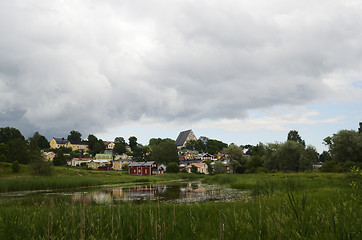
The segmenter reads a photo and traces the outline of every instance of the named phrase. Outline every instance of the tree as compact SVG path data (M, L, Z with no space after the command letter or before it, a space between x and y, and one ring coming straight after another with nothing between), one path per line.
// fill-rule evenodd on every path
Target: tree
M327 151L323 151L321 155L320 153L319 160L321 162L325 162L331 160L331 156L329 152Z
M299 160L304 149L304 147L301 143L293 141L286 141L286 142L280 145L278 149L277 154L279 165L279 169L283 170L285 172L291 171L295 172L294 171L298 172L299 170Z
M174 140L172 140L167 138L165 139L160 140L162 141L158 141L158 144L150 146L151 150L150 159L159 163L162 163L167 164L171 162L178 162L178 152Z
M299 169L300 171L311 170L314 163L318 161L318 154L314 146L309 145L303 150L299 160Z
M200 143L198 141L194 140L189 140L191 141L187 141L185 145L185 148L189 150L194 150L199 151L201 150Z
M246 171L244 172L249 173L255 173L259 167L260 168L264 166L263 165L262 157L258 155L253 155L246 161L245 165Z
M298 132L299 131L294 130L290 130L287 137L287 141L292 141L302 144L305 148L305 142L300 136Z
M193 173L197 173L198 172L198 168L194 165L191 165L191 172Z
M115 143L115 145L113 149L113 153L116 154L122 154L126 152L126 143L124 138L122 137L116 137L114 141Z
M20 163L24 164L28 164L30 161L28 147L26 141L22 138L15 138L17 139L13 139L9 140L8 145L10 149L8 160L11 162L17 161Z
M274 170L279 171L279 164L278 159L277 152L280 146L280 144L278 143L270 143L265 146L265 150L264 155L262 158L263 163L265 168L269 170L269 171Z
M80 142L81 140L81 138L82 134L80 132L73 130L71 131L70 132L70 136L69 134L67 138L69 141Z
M233 144L230 144L230 146L226 148L223 149L224 153L228 155L229 159L234 160L242 160L243 156L243 150L239 147Z
M46 137L42 135L38 132L35 132L32 138L35 140L37 144L40 149L46 149L50 148L49 141L45 138Z
M236 160L232 160L229 162L229 166L232 173L235 173L240 166L241 168L241 164Z
M353 130L342 130L335 134L331 137L326 137L323 142L329 147L329 151L331 155L332 160L338 163L343 163L347 161L357 162L362 162L362 135L357 132Z
M96 154L104 152L104 151L106 148L106 147L102 139L100 139L94 144L93 151L92 149L91 154L95 155Z
M56 166L61 166L66 165L67 161L66 163L66 159L62 151L60 150L56 155L53 160L53 164Z
M137 138L134 136L130 136L128 140L129 140L129 145L132 151L133 151L138 147Z
M87 138L88 142L90 151L92 152L94 149L95 144L98 142L98 138L92 134L88 135L88 140Z
M0 143L0 157L1 155L7 158L9 156L10 150L10 149L8 145L4 143Z
M7 143L11 140L13 139L17 139L19 138L25 140L24 136L21 133L18 129L10 127L2 127L4 128L0 128L0 143Z
M226 168L222 162L218 161L216 163L215 161L214 168L214 173L217 174L223 174L227 172Z
M166 168L166 172L169 173L179 173L179 167L177 163L175 162L170 162L172 163L168 163Z

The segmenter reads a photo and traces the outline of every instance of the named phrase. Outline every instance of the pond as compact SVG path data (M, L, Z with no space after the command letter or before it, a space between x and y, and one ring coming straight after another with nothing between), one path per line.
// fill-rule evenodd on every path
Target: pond
M6 204L7 202L17 200L24 204L29 203L29 204L38 203L64 201L72 203L95 204L114 204L133 203L138 204L148 202L173 203L187 203L217 201L222 201L224 202L245 200L249 196L247 192L213 185L202 184L201 182L166 182L157 184L121 185L106 186L84 189L86 188L64 191L31 191L8 193L4 193L0 195L0 200L2 204Z

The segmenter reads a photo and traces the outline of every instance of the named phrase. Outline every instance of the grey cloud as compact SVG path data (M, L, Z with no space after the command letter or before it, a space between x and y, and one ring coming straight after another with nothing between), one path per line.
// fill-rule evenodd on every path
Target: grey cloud
M32 4L15 1L0 3L0 30L2 34L0 41L0 114L0 124L5 125L13 122L20 128L40 129L50 135L77 129L84 132L99 132L113 126L118 126L127 121L137 121L145 117L161 122L211 120L221 118L244 118L249 110L273 107L279 105L305 105L326 99L329 89L322 81L324 76L341 70L351 71L361 69L361 5L348 6L349 1L323 1L301 4L296 1L271 1L265 6L253 1L226 1L222 3L203 1L121 1L81 1L74 3L39 1ZM17 122L18 115L20 111L23 121Z

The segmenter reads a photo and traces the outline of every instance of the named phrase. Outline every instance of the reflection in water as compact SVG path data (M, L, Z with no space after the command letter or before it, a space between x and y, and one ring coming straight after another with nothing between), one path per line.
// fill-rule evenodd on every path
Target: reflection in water
M185 203L198 202L215 201L227 201L240 200L243 196L240 191L218 187L210 185L205 185L198 182L194 182L193 183L165 186L167 185L149 185L126 187L116 187L88 193L75 193L72 197L72 202L74 202L104 204L113 204L125 202L140 203L150 201Z

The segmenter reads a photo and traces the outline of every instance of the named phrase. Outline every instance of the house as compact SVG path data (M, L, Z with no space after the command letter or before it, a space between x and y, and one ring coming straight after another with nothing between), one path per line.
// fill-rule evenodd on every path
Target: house
M185 147L186 142L193 140L197 141L197 139L192 130L191 129L189 130L185 130L187 131L180 132L175 142L177 148L181 148Z
M189 160L197 158L195 157L197 156L191 153L186 153L188 154L184 155L184 160Z
M110 165L109 161L105 160L104 160L93 159L88 162L87 163L87 167L90 168L94 169L96 170L100 168L98 167L106 167L110 166Z
M54 136L50 142L50 148L55 149L62 147L66 147L68 140L64 138L54 138Z
M71 164L70 165L75 167L76 166L84 166L82 165L86 166L88 162L89 163L91 160L91 158L74 158L71 160Z
M55 153L50 151L51 152L42 152L44 159L48 161L53 161L54 157L55 157Z
M157 167L158 171L158 174L163 174L166 170L166 165L162 164Z
M197 168L197 172L200 173L209 174L208 172L208 168L207 164L202 162L197 162L199 163L195 163L189 164L186 168L187 172L190 173L191 173L191 170L192 166L196 166Z
M158 172L157 163L152 161L147 161L149 162L134 162L130 164L129 165L129 174L132 175L156 175Z
M77 141L69 140L66 145L66 147L71 148L72 148L72 151L77 151L77 150L84 153L85 152L89 152L89 142L87 141Z
M111 154L96 154L95 158L99 160L103 160L112 161L113 159L113 155Z
M118 158L120 159L113 160L112 165L113 170L119 171L122 170L125 165L129 165L134 162L133 160L129 159L124 159Z
M115 144L114 142L104 142L104 144L107 150L108 149L112 149L113 151Z

